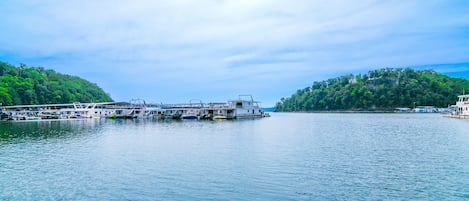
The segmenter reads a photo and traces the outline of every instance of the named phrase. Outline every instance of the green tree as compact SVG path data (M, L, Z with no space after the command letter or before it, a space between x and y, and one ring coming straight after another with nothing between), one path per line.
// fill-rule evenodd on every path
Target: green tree
M17 67L4 62L0 62L0 102L4 105L35 104L60 103L83 102L103 102L112 101L109 95L103 91L100 87L95 84L75 76L72 76L58 73L52 70L47 70L42 67L29 67L24 64L21 64Z
M310 111L333 110L392 110L396 107L413 107L415 102L416 105L431 105L439 107L445 107L450 104L454 104L455 100L464 90L469 92L469 82L467 79L453 78L431 70L425 70L421 71L408 68L404 69L397 69L385 68L368 72L366 75L347 75L318 82L314 82L313 85L299 90L290 97L281 99L276 105L276 111Z

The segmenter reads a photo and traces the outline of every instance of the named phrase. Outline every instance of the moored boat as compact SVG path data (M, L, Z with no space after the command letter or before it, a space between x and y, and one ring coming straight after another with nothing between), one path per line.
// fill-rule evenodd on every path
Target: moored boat
M199 110L197 109L186 109L188 110L183 110L183 114L181 115L182 119L198 119L199 115Z
M450 114L451 115L447 115L448 117L463 118L469 118L469 94L465 94L467 95L462 95L458 96L458 100L455 105L453 105L451 106L452 110Z
M229 101L231 106L234 108L234 113L236 118L240 119L245 118L259 118L263 117L264 112L262 110L259 105L260 102L256 101L254 101L251 95L239 95L239 99ZM248 97L244 99L242 97Z

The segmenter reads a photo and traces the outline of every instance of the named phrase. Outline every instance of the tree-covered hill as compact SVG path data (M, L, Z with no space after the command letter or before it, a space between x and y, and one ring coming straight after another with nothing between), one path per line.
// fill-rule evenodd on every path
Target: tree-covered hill
M320 111L343 110L392 110L397 107L408 107L412 108L416 105L430 105L438 107L446 107L450 104L454 104L458 95L462 95L463 91L469 92L469 80L465 79L450 77L434 71L430 70L397 69L386 68L372 71L364 75L348 75L319 82L314 82L312 86L299 90L289 98L283 98L276 104L275 111Z
M57 103L88 102L103 102L112 101L109 95L105 93L102 89L95 84L75 76L72 76L58 73L53 70L47 70L41 67L35 68L28 67L23 64L17 67L4 62L0 62L0 102L3 106L8 105L48 104Z

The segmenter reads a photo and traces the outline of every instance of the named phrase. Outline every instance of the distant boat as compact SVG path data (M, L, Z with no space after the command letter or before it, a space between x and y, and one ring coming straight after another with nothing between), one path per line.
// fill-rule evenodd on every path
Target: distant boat
M469 94L465 94L467 95L462 95L458 96L458 100L456 103L456 104L451 106L452 110L452 111L449 116L449 117L464 118L469 118Z
M414 111L410 108L395 108L394 112L401 113L409 113Z
M412 110L414 111L412 112L421 113L435 113L439 111L433 106L418 106Z

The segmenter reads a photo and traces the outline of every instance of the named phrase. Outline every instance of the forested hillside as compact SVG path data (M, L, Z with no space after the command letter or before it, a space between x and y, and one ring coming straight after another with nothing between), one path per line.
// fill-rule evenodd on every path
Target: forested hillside
M0 102L3 106L8 105L44 104L82 102L101 102L112 101L109 95L104 92L101 88L96 85L78 77L58 73L53 70L47 70L41 67L35 68L28 67L23 64L17 67L4 62L0 62Z
M299 90L290 97L281 99L276 105L276 111L319 111L342 110L392 110L397 107L408 107L412 108L416 105L430 105L438 107L446 107L450 104L454 104L458 95L462 95L463 91L469 92L469 80L465 79L450 77L440 73L430 70L425 70L421 71L408 68L406 69L393 69L387 68L371 71L364 75L348 75L319 82L314 82L312 86Z

